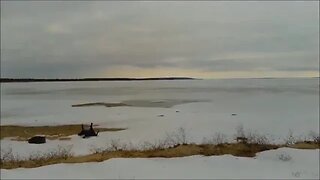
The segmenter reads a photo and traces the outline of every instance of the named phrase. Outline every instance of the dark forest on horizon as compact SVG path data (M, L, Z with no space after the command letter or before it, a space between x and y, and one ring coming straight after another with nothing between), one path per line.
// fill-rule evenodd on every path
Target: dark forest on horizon
M137 81L156 80L195 80L195 78L185 77L161 77L157 78L0 78L0 82L54 82L73 81Z

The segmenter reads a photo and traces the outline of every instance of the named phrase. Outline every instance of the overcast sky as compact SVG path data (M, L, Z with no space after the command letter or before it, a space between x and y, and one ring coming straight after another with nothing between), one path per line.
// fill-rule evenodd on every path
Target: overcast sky
M253 77L278 77L319 76L319 2L315 1L311 2L237 2L233 1L217 2L173 2L168 1L160 2L143 2L81 1L61 2L45 1L41 2L1 1L1 77L63 78L100 77L145 77L168 76L186 76L206 78Z

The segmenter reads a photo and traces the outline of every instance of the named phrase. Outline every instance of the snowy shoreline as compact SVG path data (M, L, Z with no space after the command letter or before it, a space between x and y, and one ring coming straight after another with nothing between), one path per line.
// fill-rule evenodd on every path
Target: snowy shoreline
M73 164L58 164L29 169L22 168L10 170L1 169L1 179L79 179L88 179L92 178L97 179L172 179L229 179L234 178L239 179L281 179L285 178L290 179L294 178L311 179L319 179L319 149L315 150L306 150L286 148L279 148L281 149L267 151L259 153L255 158L237 157L231 155L215 156L194 156L164 159L165 158L117 158L106 161L100 162ZM282 153L292 158L288 160L282 160L278 158Z

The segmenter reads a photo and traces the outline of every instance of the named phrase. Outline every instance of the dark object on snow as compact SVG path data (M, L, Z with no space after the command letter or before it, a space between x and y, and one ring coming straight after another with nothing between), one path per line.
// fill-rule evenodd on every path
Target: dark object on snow
M46 139L45 136L35 136L31 138L28 140L28 143L33 144L41 144L46 143Z
M234 113L233 112L232 116L236 116L238 114Z
M90 128L91 129L86 129L88 130L84 129L83 123L82 125L82 129L80 133L78 133L78 135L84 137L82 138L87 138L93 136L97 136L99 132L100 131L95 132L93 128L93 123L91 123Z
M164 117L164 115L160 114L162 115L158 115L158 117Z
M82 129L80 133L78 133L78 136L83 136L84 135L86 130L84 129L84 125L83 124L81 125Z
M177 113L181 111L177 110L176 110Z

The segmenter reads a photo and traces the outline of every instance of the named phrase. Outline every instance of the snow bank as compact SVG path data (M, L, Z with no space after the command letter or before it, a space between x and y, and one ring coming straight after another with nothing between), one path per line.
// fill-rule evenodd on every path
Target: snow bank
M8 179L54 179L58 178L67 179L71 178L74 179L103 179L150 179L154 178L161 179L170 179L174 178L185 179L220 179L224 178L247 179L279 179L286 178L319 179L319 150L301 150L286 148L280 148L280 149L262 152L254 158L236 157L229 155L204 157L206 156L194 156L179 158L172 158L168 159L162 158L137 158L131 159L121 158L111 159L103 162L95 163L69 164L59 164L30 169L23 168L10 170L1 170L1 178ZM284 160L280 157L282 153L292 158Z

